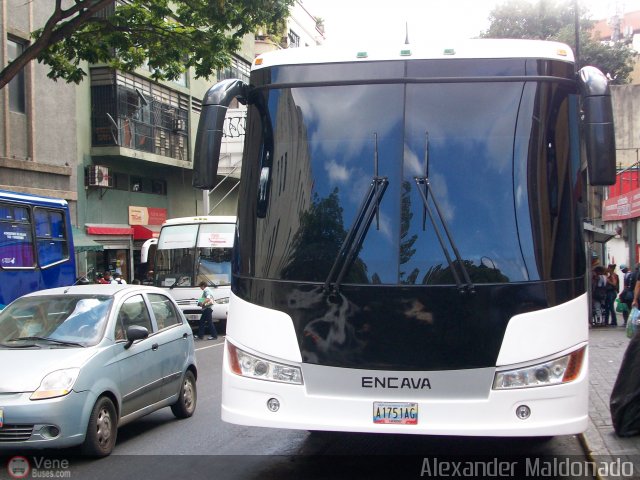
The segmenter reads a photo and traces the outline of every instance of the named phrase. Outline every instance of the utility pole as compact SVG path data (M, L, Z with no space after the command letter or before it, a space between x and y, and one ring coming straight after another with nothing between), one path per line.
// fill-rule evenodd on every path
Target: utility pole
M581 65L580 58L580 20L578 0L574 0L574 21L575 43L575 57L576 71L580 69Z

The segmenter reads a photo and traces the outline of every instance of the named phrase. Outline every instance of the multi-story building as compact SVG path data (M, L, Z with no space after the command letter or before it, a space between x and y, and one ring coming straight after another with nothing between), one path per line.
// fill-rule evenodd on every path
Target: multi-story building
M89 69L89 78L78 87L79 162L84 173L78 184L78 224L84 226L87 235L103 246L103 251L88 252L78 261L88 269L121 271L127 280L145 275L137 269L140 265L140 249L145 240L157 236L161 224L168 218L210 214L209 196L192 187L192 168L193 150L201 106L201 99L207 89L216 79L196 79L189 70L176 81L159 82L152 80L150 69L140 69L134 73L127 73L93 64ZM237 191L232 191L227 178L210 197L217 202L215 214L234 215ZM234 59L233 66L217 75L224 77L239 71L248 71L253 54L253 36L249 36Z
M48 67L32 61L1 93L0 112L0 188L63 198L70 202L74 226L74 236L79 274L118 269L129 281L136 276L141 243L156 234L165 218L206 213L202 192L191 187L193 149L203 94L216 79L196 79L190 70L176 81L160 82L152 80L150 69L140 69L132 74L111 69L104 65L85 65L88 76L78 86L47 78ZM1 40L0 57L3 66L18 56L29 43L30 33L43 25L52 12L52 6L45 3L1 0ZM223 76L247 71L254 56L254 38L251 34L245 40L230 69L218 73ZM235 214L236 201L233 190L229 195L216 193L212 197L219 196L216 214Z
M290 15L286 21L282 31L278 32L269 32L262 30L257 32L255 51L256 55L282 48L294 48L315 46L324 44L325 38L324 28L322 20L310 13L301 1L296 0L290 11Z
M219 185L209 193L192 188L192 168L193 150L203 95L214 82L226 78L248 79L251 62L256 54L265 51L252 35L248 35L228 68L209 79L197 79L190 70L175 81L158 82L152 79L150 69L141 68L133 74L115 70L105 65L85 65L88 76L78 86L48 79L46 66L32 61L2 92L0 107L0 188L66 198L71 206L79 274L119 270L128 281L144 274L138 270L142 242L157 235L161 223L167 218L204 214L235 215L246 112L244 105L234 105L228 112L219 167ZM29 43L30 33L43 25L53 8L46 3L0 0L0 57L3 66L20 54ZM315 45L323 41L322 27L297 1L291 12L282 44L270 49Z
M618 166L617 184L611 187L592 190L592 213L593 223L597 231L593 238L592 248L602 259L602 263L611 263L636 265L640 260L640 246L637 241L640 236L640 174L640 115L636 107L640 102L640 69L636 60L635 68L631 74L629 84L611 86L616 137L616 158ZM607 18L596 22L593 31L598 39L605 42L621 42L628 45L635 51L640 50L640 11L623 12L619 10ZM598 237L603 242L598 245ZM606 248L602 245L606 242Z
M0 93L0 188L16 191L63 198L70 202L72 214L76 213L77 189L77 144L78 132L75 120L76 106L76 87L62 82L54 82L47 78L47 68L36 62L30 62ZM0 0L0 63L3 67L23 52L30 40L30 32L43 25L50 13L39 7L39 3L16 0Z

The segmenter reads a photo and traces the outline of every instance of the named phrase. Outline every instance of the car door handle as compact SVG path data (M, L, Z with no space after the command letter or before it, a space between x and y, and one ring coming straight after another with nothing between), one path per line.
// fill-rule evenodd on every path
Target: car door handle
M159 345L156 343L154 344L153 344L151 348L152 348L153 352L154 351L158 350Z

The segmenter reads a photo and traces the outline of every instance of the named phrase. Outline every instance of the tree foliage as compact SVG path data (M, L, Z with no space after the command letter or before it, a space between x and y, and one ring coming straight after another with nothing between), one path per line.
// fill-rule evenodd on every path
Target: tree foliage
M30 61L36 59L50 67L48 77L78 83L86 76L81 62L102 63L127 71L132 71L147 62L152 69L154 79L176 79L186 68L193 67L197 77L208 77L218 69L230 64L232 53L238 50L245 35L254 31L260 26L269 26L277 23L288 16L288 11L294 0L130 0L114 5L114 0L77 0L65 9L61 0L56 0L54 10L42 29L32 32L33 41L21 55L0 72L0 89Z
M508 0L492 9L489 17L490 27L480 35L484 38L513 38L551 40L563 42L569 45L575 50L575 0ZM620 84L627 83L633 68L635 52L625 44L620 42L612 43L601 42L595 38L593 30L594 22L588 17L589 13L586 9L579 7L580 42L578 66L591 65L598 68L612 79L612 83Z

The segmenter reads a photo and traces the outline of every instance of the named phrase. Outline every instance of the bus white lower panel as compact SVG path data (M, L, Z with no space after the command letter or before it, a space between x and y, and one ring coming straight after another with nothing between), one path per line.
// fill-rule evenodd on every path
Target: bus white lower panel
M304 385L294 385L244 378L229 371L228 354L225 348L223 379L222 420L235 424L281 428L359 432L477 436L550 436L581 433L586 429L588 421L588 382L587 377L588 353L585 357L582 372L575 381L563 385L497 391L491 390L486 399L420 399L410 398L405 401L418 402L418 419L416 425L374 424L373 419L374 402L400 402L398 395L386 399L383 395L369 396L310 395ZM516 416L516 408L525 404L531 411L529 418L522 420ZM270 411L266 404L272 397L279 401L280 407L277 412ZM332 382L329 374L326 382Z

